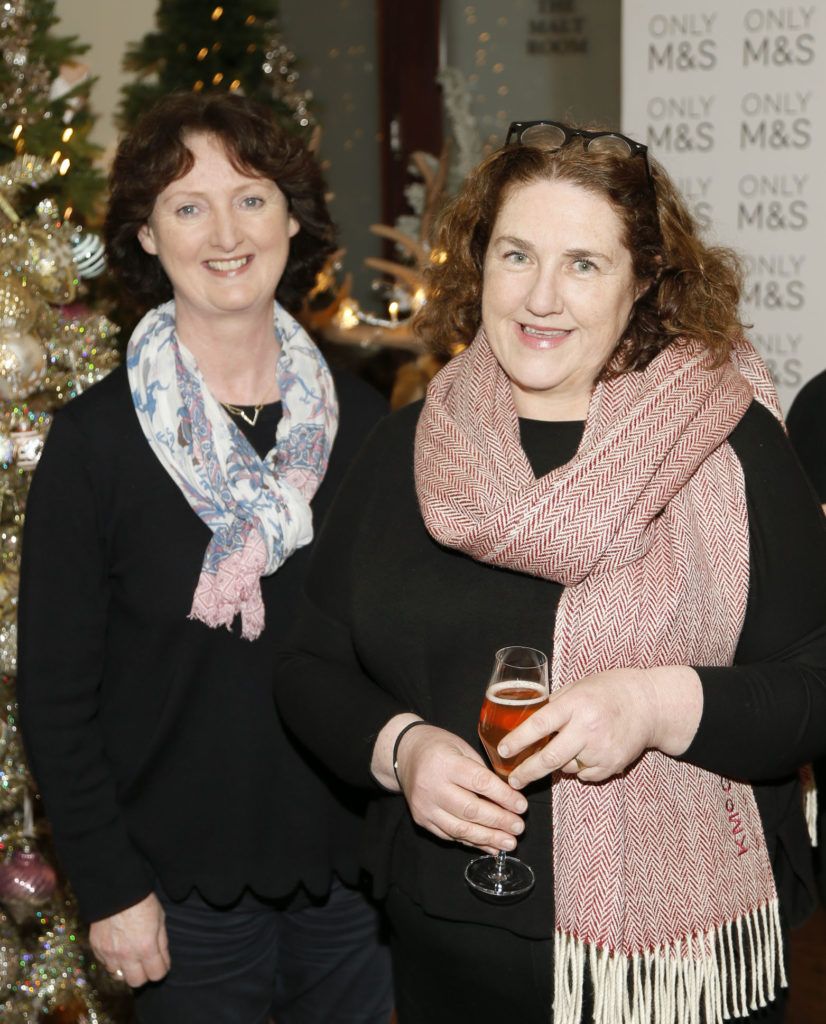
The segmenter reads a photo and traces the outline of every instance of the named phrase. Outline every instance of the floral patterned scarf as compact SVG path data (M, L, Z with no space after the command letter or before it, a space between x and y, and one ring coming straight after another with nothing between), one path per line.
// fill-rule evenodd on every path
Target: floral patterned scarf
M280 348L276 369L283 410L272 448L262 460L208 389L191 353L178 341L175 326L174 300L151 310L137 325L128 345L126 363L133 403L142 429L152 449L194 511L212 531L189 615L213 627L230 626L240 612L244 639L255 639L264 629L264 610L259 577L273 574L296 549L311 542L313 535L310 501L325 474L338 424L338 408L332 377L323 357L305 331L282 307L274 303L274 329Z

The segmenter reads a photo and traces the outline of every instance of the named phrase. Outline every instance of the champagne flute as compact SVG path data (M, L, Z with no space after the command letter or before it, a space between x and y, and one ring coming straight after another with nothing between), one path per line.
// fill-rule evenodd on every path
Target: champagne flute
M536 741L515 756L502 758L496 748L504 736L548 702L549 694L547 657L540 651L522 646L510 646L496 652L493 671L487 685L479 719L478 732L496 774L505 781L513 769L547 742L547 737ZM501 851L496 855L483 855L472 860L465 869L465 878L470 887L484 898L490 897L495 901L519 897L530 891L536 879L530 865Z

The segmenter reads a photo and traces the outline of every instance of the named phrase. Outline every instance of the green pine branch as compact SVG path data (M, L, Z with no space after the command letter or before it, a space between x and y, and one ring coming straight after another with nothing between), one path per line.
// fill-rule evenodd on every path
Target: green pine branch
M135 80L124 87L118 115L119 126L124 130L132 127L140 113L163 96L176 91L237 90L271 106L285 127L294 131L310 127L311 116L307 125L300 126L294 112L298 100L308 106L296 83L297 76L292 53L281 54L278 60L268 62L266 54L280 41L277 29L277 4L271 0L247 0L243 4L234 2L219 6L214 0L160 0L156 16L157 28L126 49L123 67L135 76Z
M72 219L80 223L96 222L105 185L104 176L94 163L103 151L88 137L96 119L91 112L89 100L94 78L79 83L61 97L51 98L48 87L59 76L61 65L70 65L89 50L89 46L78 41L77 36L62 36L51 31L59 20L54 11L54 0L30 0L23 25L30 37L25 64L17 65L7 60L0 61L0 94L10 97L20 82L18 71L22 66L24 94L22 104L11 103L5 111L0 112L0 164L8 162L21 152L55 160L57 167L65 160L69 161L64 174L57 174L47 185L26 194L24 207L18 211L24 217L30 215L41 198L47 195L55 199L61 209L72 208ZM0 45L5 51L18 45L12 32Z

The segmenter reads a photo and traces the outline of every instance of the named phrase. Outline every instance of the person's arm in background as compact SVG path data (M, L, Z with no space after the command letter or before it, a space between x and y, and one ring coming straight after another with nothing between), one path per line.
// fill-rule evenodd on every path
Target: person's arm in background
M824 510L826 513L826 370L810 381L800 391L793 402L786 419L789 436L795 450L816 492Z

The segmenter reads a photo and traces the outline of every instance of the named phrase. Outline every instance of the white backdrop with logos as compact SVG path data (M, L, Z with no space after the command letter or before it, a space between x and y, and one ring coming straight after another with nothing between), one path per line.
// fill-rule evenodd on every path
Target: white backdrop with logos
M804 382L826 367L826 43L826 0L811 0L807 3L755 3L748 0L624 0L622 16L622 130L645 143L675 179L708 236L736 249L744 259L748 273L742 308L744 320L754 325L749 335L772 371L785 409Z

